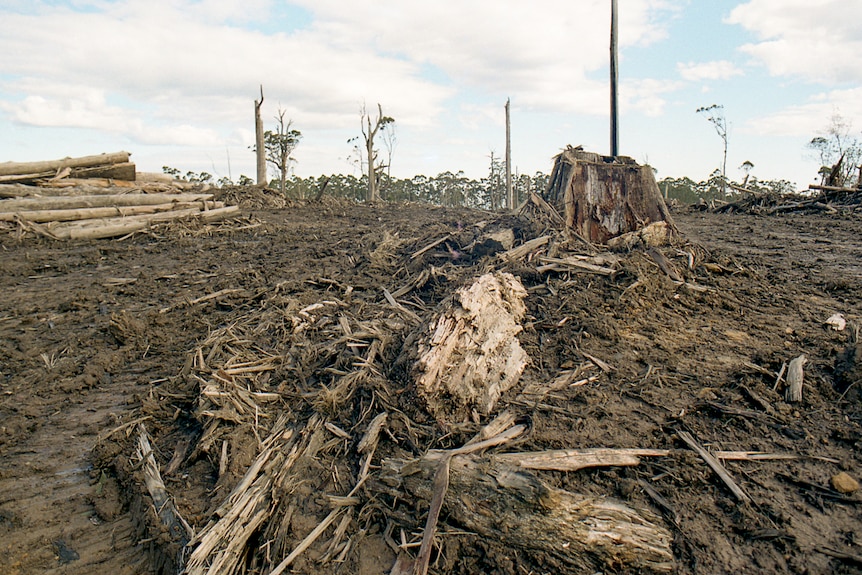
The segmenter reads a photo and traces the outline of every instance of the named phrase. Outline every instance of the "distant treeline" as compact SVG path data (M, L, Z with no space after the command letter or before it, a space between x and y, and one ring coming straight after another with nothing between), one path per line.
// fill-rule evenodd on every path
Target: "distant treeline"
M385 201L399 202L412 201L452 207L464 207L494 210L502 208L506 195L505 177L496 170L487 177L478 180L466 177L463 172L444 172L432 177L420 175L408 179L390 178L383 173L380 183L381 198ZM358 178L353 175L336 174L327 176L305 177L293 176L287 179L285 194L288 199L313 199L322 191L327 196L361 202L365 200L367 189L366 175ZM696 182L689 178L665 178L658 181L659 190L664 197L687 204L695 204L720 199L732 199L739 196L743 184L731 182L724 186L721 175L716 172L708 180ZM513 176L513 186L519 202L525 199L530 191L541 193L548 187L549 175L540 172L531 175L521 174ZM216 180L208 173L187 172L183 177L178 170L166 167L164 171L184 180L220 186L233 185L252 185L253 181L244 175L235 183L227 178ZM784 193L796 191L793 183L783 180L760 180L751 176L744 188L751 191ZM269 186L277 190L281 182L274 179Z

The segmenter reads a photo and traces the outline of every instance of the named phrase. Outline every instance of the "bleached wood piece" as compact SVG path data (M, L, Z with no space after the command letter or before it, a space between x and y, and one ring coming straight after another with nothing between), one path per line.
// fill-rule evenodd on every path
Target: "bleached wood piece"
M528 241L523 244L505 252L498 254L498 258L504 261L511 261L519 259L525 256L531 252L549 243L551 236L546 235Z
M801 355L790 361L787 372L786 380L787 382L786 401L791 402L798 402L802 401L802 392L804 376L804 366L807 360L805 355Z
M485 414L490 413L500 396L518 381L529 359L518 340L517 335L522 329L520 322L527 310L523 302L527 292L518 279L510 274L497 272L483 275L472 284L458 290L453 298L427 327L418 349L419 357L413 364L417 390L433 413L440 418L462 418L474 408Z
M538 258L541 263L558 266L564 266L568 268L572 268L576 271L582 270L600 275L610 276L617 272L615 269L597 265L571 258L555 258L542 256Z
M142 465L142 470L145 486L151 498L155 513L170 536L172 540L179 542L181 546L194 536L194 532L178 511L166 488L161 476L158 464L154 456L148 433L141 422L138 426L138 440L136 452L136 457Z
M670 450L654 449L621 449L594 448L590 449L550 450L539 452L531 452L496 454L492 459L526 469L568 471L575 471L586 468L595 467L620 466L637 466L640 462L640 457L664 457L670 454Z

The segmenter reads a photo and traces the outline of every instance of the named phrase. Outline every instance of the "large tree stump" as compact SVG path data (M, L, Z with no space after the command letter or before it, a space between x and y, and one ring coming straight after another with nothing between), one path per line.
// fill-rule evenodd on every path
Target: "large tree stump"
M555 158L555 162L545 199L564 215L565 225L589 241L595 243L606 243L609 239L639 230L657 222L666 222L666 231L668 238L676 232L672 219L660 193L651 167L638 165L633 159L621 156L608 157L570 147Z

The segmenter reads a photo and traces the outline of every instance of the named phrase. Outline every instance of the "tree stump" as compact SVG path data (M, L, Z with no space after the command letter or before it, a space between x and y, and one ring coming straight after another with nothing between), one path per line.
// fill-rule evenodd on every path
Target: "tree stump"
M657 222L665 222L667 241L677 233L669 212L659 190L651 167L638 165L633 159L624 156L608 157L570 147L555 158L555 162L545 199L555 207L564 217L566 227L592 243L604 244L613 238L637 231Z

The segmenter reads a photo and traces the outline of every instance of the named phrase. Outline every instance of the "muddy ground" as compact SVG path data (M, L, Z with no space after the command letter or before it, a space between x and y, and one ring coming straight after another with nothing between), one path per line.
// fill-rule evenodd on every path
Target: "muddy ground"
M0 240L0 573L129 574L172 569L175 549L153 523L132 451L137 423L144 423L152 436L168 490L191 527L201 529L261 447L254 435L267 428L221 420L219 441L205 448L198 445L214 417L199 395L206 377L200 359L212 365L223 351L201 343L235 325L263 335L250 348L283 361L253 383L279 395L277 403L298 424L315 413L357 438L379 408L392 414L378 457L417 456L429 449L462 446L488 418L446 427L428 415L410 391L402 346L448 295L484 271L502 269L520 277L528 291L528 316L519 339L532 360L519 385L500 400L529 428L513 450L595 447L672 449L669 457L644 459L638 466L539 473L548 484L585 495L610 496L650 513L672 533L675 573L862 573L862 495L836 491L831 481L842 472L862 480L862 381L852 331L862 323L862 217L859 213L764 216L675 211L676 224L689 243L661 250L690 287L673 282L642 249L620 255L619 271L611 277L572 273L539 273L534 262L503 263L475 244L479 221L513 229L519 243L543 232L535 223L479 212L412 205L366 206L328 202L270 208L265 198L241 199L250 218L213 227L172 225L117 241L60 242L4 231ZM395 500L370 482L358 492L361 507L346 528L352 544L336 563L324 552L334 527L287 572L384 573L393 565L399 545L415 554L428 503ZM483 573L626 572L626 567L585 562L577 567L473 533L448 517L444 508L430 573ZM328 444L293 495L297 510L287 522L281 544L291 550L329 511L319 494L347 494L360 462L353 439ZM355 395L322 401L319 391L349 370L342 357L357 348L323 348L338 322L389 329L369 379ZM711 450L794 454L796 460L725 461L726 468L753 501L743 505L677 434L687 430ZM588 384L558 389L530 402L518 393L526 385L553 381L564 371L588 365L592 356L610 368L592 370ZM783 364L802 354L807 357L802 403L788 403L777 375ZM418 277L425 269L434 273L389 309L381 288L392 291ZM297 310L321 302L335 302L314 310L304 345L296 330ZM289 326L249 326L256 317L281 317ZM840 311L849 328L835 332L824 321ZM417 250L451 233L450 240L411 260Z

